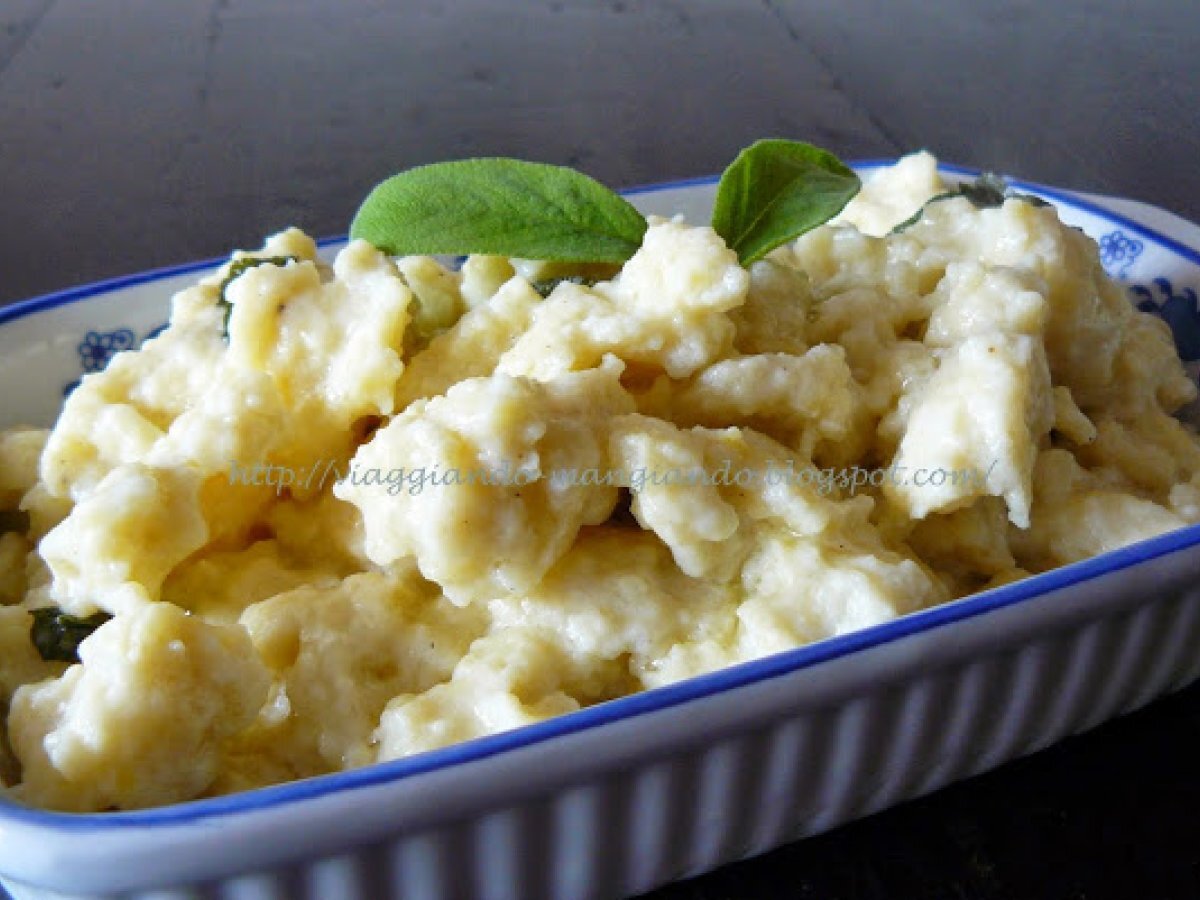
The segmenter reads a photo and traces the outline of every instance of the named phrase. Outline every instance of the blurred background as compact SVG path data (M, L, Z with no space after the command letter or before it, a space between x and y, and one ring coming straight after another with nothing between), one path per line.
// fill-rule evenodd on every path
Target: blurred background
M1060 2L919 0L661 0L509 0L0 0L0 303L102 277L254 247L265 233L293 223L321 236L344 232L359 201L375 182L411 164L482 154L512 155L575 166L615 187L719 172L741 147L764 135L806 139L847 158L881 157L927 146L945 159L1055 184L1134 196L1200 219L1200 12L1194 0Z
M919 0L685 0L384 2L380 0L0 0L0 302L153 267L220 255L292 223L320 236L343 233L362 196L380 179L413 164L474 155L510 155L575 166L615 187L715 173L744 145L763 135L809 140L848 159L887 157L925 146L948 160L1046 183L1135 197L1200 220L1200 9L1194 0L1060 2ZM1090 734L994 773L841 830L661 892L661 898L1200 898L1200 843L1195 840L1200 794L1200 695L1195 688Z

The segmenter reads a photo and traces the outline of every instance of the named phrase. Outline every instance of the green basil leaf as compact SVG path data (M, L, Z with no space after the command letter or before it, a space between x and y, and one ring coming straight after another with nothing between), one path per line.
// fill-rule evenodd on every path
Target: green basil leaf
M777 247L826 222L838 214L859 191L861 184L856 174L831 154L809 144L778 139L759 141L742 151L724 173L719 183L711 225L738 255L742 264L747 266Z
M350 236L365 240L391 255L476 253L567 262L624 262L638 249L647 226L644 217L625 200L591 178L568 168L504 158L482 158L439 163L410 169L384 181L369 194L352 221Z
M78 649L80 643L111 618L107 613L99 612L87 617L79 617L65 613L56 606L31 610L33 621L30 633L32 643L43 659L49 661L79 662Z

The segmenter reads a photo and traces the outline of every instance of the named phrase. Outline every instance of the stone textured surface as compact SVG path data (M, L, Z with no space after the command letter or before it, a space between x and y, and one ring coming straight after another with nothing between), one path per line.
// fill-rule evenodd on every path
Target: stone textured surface
M615 186L717 172L740 146L763 135L800 136L856 159L927 145L950 160L1065 185L1127 194L1200 219L1200 120L1189 114L1200 81L1199 24L1192 0L1042 4L1021 0L966 5L946 0L765 0L659 0L406 1L362 0L4 0L0 16L0 303L110 275L224 253L286 223L297 223L319 234L340 233L368 187L402 166L456 156L506 153L575 165Z
M809 139L849 158L878 157L925 145L949 160L1057 184L1137 197L1200 220L1200 21L1194 0L957 3L952 0L660 0L435 1L431 0L4 0L0 5L0 303L105 277L224 253L291 222L323 235L343 232L360 198L377 180L407 165L459 156L504 154L574 165L616 186L713 173L751 139L771 134ZM828 835L660 892L663 900L734 898L1192 898L1200 896L1200 845L1195 840L1195 810L1200 803L1200 689L1195 689L1018 764Z

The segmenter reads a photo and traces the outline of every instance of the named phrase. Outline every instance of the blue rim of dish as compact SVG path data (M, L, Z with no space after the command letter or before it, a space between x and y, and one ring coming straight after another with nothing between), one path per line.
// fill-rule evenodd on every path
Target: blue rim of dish
M238 793L143 810L78 814L43 811L0 798L0 819L51 830L76 832L160 825L183 826L215 818L254 813L330 795L364 789L455 766L479 762L495 756L691 702L786 675L852 654L1042 597L1065 588L1200 545L1200 523L1086 560L861 630L618 699L509 731L392 761ZM0 324L93 296L165 278L214 268L223 258L157 269L45 295L0 309ZM1127 227L1200 264L1200 252L1141 224L1071 194L1006 177L1008 184L1076 207ZM715 184L716 176L634 187L621 192L630 195ZM972 178L981 170L939 163L939 171ZM868 160L849 164L859 171L890 165L895 160ZM317 246L337 245L346 239L340 236L320 239Z
M121 276L35 297L0 308L0 325L23 318L29 315L115 291L176 276L214 269L228 260L228 256L214 258L147 270L131 275ZM343 235L326 237L315 241L318 247L337 245L345 242L347 238Z

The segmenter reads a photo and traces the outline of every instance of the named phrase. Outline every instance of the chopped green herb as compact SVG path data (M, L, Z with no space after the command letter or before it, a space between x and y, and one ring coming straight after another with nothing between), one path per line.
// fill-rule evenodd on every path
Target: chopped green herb
M959 187L958 193L966 198L975 206L980 209L1000 207L1006 199L1007 185L1000 177L990 172L983 172L973 183L965 183Z
M536 280L530 282L532 288L543 298L547 298L560 283L567 283L591 287L598 283L596 279L577 274Z
M299 257L290 256L256 257L244 257L234 261L230 264L228 273L219 288L219 295L218 304L222 306L224 311L223 322L223 333L228 337L228 329L229 319L232 312L232 303L227 299L226 290L231 283L250 269L266 264L282 267L291 262L300 262Z
M17 510L5 510L0 512L0 535L10 532L15 532L21 534L27 533L30 525L30 521L28 512Z
M1002 178L992 172L984 172L973 182L961 184L954 189L934 196L911 216L893 228L891 234L900 234L921 220L931 204L958 197L964 197L979 209L995 208L1001 206L1007 199L1012 198L1023 200L1037 206L1049 206L1048 202L1037 196L1012 192Z
M44 660L51 661L79 662L78 650L79 644L112 617L102 611L86 617L79 617L64 613L57 606L32 610L33 622L30 633L32 643Z

